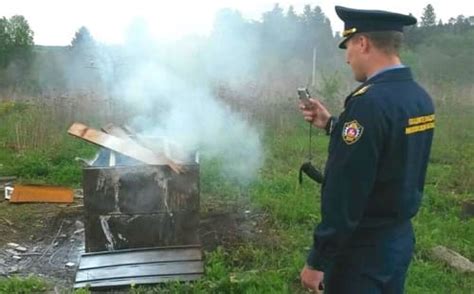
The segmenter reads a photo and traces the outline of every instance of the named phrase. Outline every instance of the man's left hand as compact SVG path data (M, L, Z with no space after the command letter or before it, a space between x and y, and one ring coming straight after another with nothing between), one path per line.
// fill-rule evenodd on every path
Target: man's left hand
M316 293L322 293L319 287L323 283L324 273L320 271L312 269L306 265L305 265L300 274L301 282L303 287Z

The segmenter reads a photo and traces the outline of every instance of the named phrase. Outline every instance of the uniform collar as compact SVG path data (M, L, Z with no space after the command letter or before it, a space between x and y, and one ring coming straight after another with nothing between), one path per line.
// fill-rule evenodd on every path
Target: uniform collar
M362 84L370 84L391 81L412 80L413 78L411 71L409 67L402 67L400 68L394 68L387 70L381 72L370 78L365 82Z
M368 77L368 81L369 80L378 75L385 72L396 69L403 68L406 66L402 64L395 64L397 65L393 65L385 67L375 72L375 73Z
M355 93L356 93L361 89L369 85L381 83L386 82L400 81L407 80L413 80L413 76L409 67L403 67L399 68L394 68L387 70L383 70L370 78L359 86L347 96L344 103L344 107L346 107L348 103Z

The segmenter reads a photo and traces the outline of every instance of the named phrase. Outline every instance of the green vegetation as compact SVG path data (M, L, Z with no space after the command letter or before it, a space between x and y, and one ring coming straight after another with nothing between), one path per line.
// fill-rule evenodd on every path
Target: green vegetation
M41 279L36 277L31 277L25 278L13 277L11 278L0 278L0 293L18 294L37 293L43 293L47 291L51 287L48 283Z
M23 103L15 103L11 102L0 103L0 175L14 175L20 177L20 181L31 183L46 183L56 185L79 186L81 177L81 165L73 160L77 157L91 158L95 153L97 148L87 143L72 139L66 135L66 126L56 125L57 118L52 114L44 111L47 107Z
M0 68L3 68L7 66L11 60L21 57L25 57L25 54L33 47L33 31L31 30L27 21L22 15L15 15L8 19L4 17L0 18Z

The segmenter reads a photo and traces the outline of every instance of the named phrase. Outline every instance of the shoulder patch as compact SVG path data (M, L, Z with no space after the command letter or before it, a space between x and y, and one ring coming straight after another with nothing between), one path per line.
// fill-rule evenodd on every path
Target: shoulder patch
M357 122L357 120L352 120L354 121L346 122L344 125L342 131L342 137L345 143L349 145L356 143L359 140L363 133L364 127Z
M363 87L357 91L352 95L352 97L359 96L365 94L367 91L372 85L370 84L368 85L367 85Z

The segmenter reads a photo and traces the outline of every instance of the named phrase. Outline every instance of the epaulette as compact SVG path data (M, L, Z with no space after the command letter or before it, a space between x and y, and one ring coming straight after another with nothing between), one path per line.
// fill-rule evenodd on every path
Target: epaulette
M366 85L352 94L352 97L359 96L365 94L367 91L372 85L370 84L368 85Z

